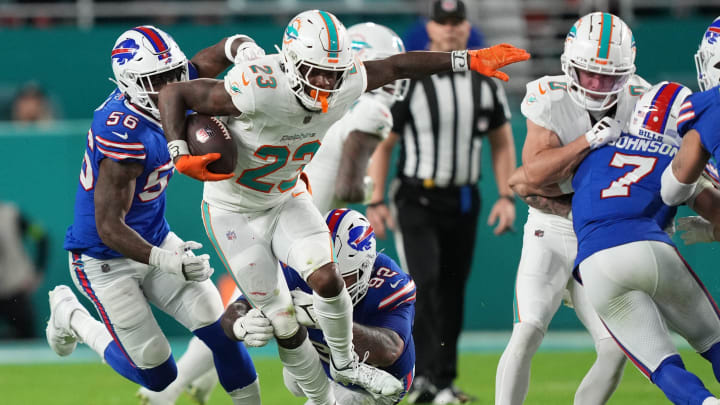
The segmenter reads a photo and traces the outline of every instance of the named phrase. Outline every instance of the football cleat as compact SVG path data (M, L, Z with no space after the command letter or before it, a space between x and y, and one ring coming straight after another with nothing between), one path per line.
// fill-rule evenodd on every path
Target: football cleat
M194 402L200 405L204 405L208 403L211 395L218 382L218 378L214 368L211 371L203 375L195 380L187 387L186 392Z
M85 312L89 315L88 311L83 307L69 287L64 285L59 285L49 292L49 299L51 314L46 329L46 337L49 345L59 356L66 356L72 353L77 345L79 338L71 328L70 323L70 319L73 312L77 310Z
M473 402L478 399L471 395L464 392L455 386L451 386L443 389L438 392L434 399L432 403L433 405L456 404L463 404Z
M344 384L351 384L359 386L363 388L375 397L398 397L404 388L402 382L387 372L371 366L360 360L357 354L353 352L353 360L346 366L338 369L331 357L330 370L332 378L337 382Z
M437 388L428 378L421 376L417 376L414 380L410 389L406 397L408 403L413 404L432 403L437 393Z
M162 392L158 392L152 391L144 387L140 387L140 388L136 394L140 401L140 405L174 405L175 401L165 397L167 396Z

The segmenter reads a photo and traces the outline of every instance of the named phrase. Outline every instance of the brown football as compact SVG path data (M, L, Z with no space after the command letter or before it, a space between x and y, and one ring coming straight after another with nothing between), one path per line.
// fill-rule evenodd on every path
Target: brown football
M237 149L234 141L228 129L224 123L214 117L202 114L194 113L186 117L186 137L189 149L192 155L203 155L209 153L220 153L222 157L208 165L208 170L214 173L221 174L232 173L236 167L237 159Z

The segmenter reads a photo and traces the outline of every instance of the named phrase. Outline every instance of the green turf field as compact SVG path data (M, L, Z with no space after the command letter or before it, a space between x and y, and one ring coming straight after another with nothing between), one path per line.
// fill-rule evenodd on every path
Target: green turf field
M134 396L137 387L117 375L106 365L96 363L68 364L57 363L44 365L0 365L0 405L33 405L38 404L71 405L138 404ZM547 405L571 404L574 390L594 359L594 352L540 352L534 359L530 392L526 404ZM477 395L479 399L476 404L493 405L494 376L499 354L466 354L461 356L459 386L469 392ZM610 401L610 405L651 405L669 403L662 393L632 366L628 366L621 386ZM263 404L303 404L302 400L292 397L283 386L279 361L263 356L255 361L261 380ZM714 381L709 363L690 351L683 351L682 355L689 369L699 375L712 392L720 393L720 385ZM213 394L210 404L231 404L229 399L219 387ZM184 395L177 404L192 404Z

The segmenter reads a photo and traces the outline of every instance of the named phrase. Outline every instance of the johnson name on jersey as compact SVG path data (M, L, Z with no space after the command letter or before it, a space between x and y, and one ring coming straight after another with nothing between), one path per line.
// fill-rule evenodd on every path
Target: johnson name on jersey
M159 122L130 103L119 90L115 90L103 104L95 111L91 127L87 135L87 142L79 179L74 209L74 221L67 231L64 243L64 249L78 253L83 253L98 259L107 259L123 256L106 246L98 235L95 222L94 193L100 164L103 159L110 159L119 162L140 162L144 167L143 173L137 178L132 204L125 217L126 224L140 234L145 240L154 245L160 245L170 230L164 217L165 211L165 189L175 169L167 149L165 137Z
M416 291L415 284L411 277L406 273L388 256L380 253L375 261L367 295L354 306L353 321L362 325L386 328L395 331L404 342L404 351L395 363L391 366L381 368L404 382L406 392L412 382L415 359L414 342L412 336L412 326L415 313L415 305ZM308 333L311 341L320 354L326 373L330 377L328 361L330 353L321 330L308 328ZM311 294L312 290L295 270L283 265L283 271L290 290L299 289Z
M546 76L530 82L526 86L526 94L521 105L521 110L524 116L536 124L553 131L557 134L562 145L566 145L584 134L593 127L589 113L573 101L567 91L567 79L565 75L556 76ZM624 90L618 94L618 101L615 107L616 111L614 117L622 122L626 122L630 116L637 100L651 86L638 75L633 75L624 86Z
M573 178L572 184L575 191L572 202L573 226L578 239L578 250L575 265L579 265L583 260L598 251L639 240L653 240L662 241L672 245L672 241L663 229L667 226L675 215L676 209L665 206L659 193L662 173L677 152L674 139L669 139L665 142L652 135L643 136L623 133L619 139L590 153L579 166Z
M693 129L699 133L701 142L703 146L714 158L716 162L720 162L720 128L720 120L716 117L720 116L720 85L703 92L695 93L687 97L681 108L680 115L678 119L678 132L683 136L689 131Z
M366 90L366 73L363 64L356 57L354 65L345 78L340 91L330 96L328 113L311 112L301 104L289 86L289 82L280 66L281 56L274 54L235 65L224 78L225 88L241 115L228 119L228 125L238 147L238 164L233 178L218 182L205 182L203 198L211 204L225 209L251 211L266 209L289 197L297 182L299 174L317 152L328 129L345 114L352 104Z
M364 93L351 107L342 119L331 126L326 135L323 144L312 161L304 169L308 176L312 189L313 199L320 212L325 212L333 206L342 206L346 204L335 200L335 185L345 142L353 131L359 131L377 136L381 140L387 137L393 125L392 115L386 101L387 97L380 97L372 93Z

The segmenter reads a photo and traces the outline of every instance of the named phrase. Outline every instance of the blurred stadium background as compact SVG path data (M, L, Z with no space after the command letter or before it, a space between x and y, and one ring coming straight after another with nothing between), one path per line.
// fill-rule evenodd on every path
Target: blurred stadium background
M146 1L61 0L52 2L0 0L0 55L4 55L0 69L0 148L3 157L0 166L0 200L16 203L25 215L43 225L50 238L50 252L45 276L34 295L37 333L41 340L49 314L47 291L57 284L70 284L66 255L61 243L72 216L75 191L87 132L93 110L112 90L109 52L117 36L131 26L153 23L171 34L188 56L226 36L238 33L250 34L268 53L272 53L288 20L302 9L321 8L335 13L347 26L369 20L391 27L401 36L427 12L428 2L407 0L344 0L326 1L282 0ZM561 74L559 59L566 31L578 17L593 10L610 11L622 17L633 30L638 49L636 64L638 73L651 83L672 79L697 90L693 57L704 29L720 12L719 0L465 0L471 22L484 34L486 46L506 41L527 49L534 55L530 62L507 69L512 79L506 86L513 111L512 121L518 158L525 134L525 122L518 108L527 81L545 74ZM482 160L486 175L482 181L484 205L473 270L468 284L463 349L469 352L487 350L498 355L488 357L485 373L494 381L494 367L511 329L514 279L522 242L522 226L527 216L525 204L518 202L516 232L496 238L484 223L496 193L488 156ZM178 235L210 245L204 233L200 216L201 184L177 174L168 190L168 220ZM18 92L30 84L48 97L53 119L31 124L12 121L12 103ZM717 247L709 245L687 247L677 238L680 250L715 296L720 295L720 275L716 270ZM39 354L16 342L0 343L0 365L51 359L49 349ZM592 349L582 333L570 333L543 346L547 349ZM551 331L580 331L581 326L570 309L562 308L551 324ZM157 314L168 336L186 337L190 334L163 314ZM378 246L396 258L390 238ZM212 261L218 277L225 272L219 261ZM11 384L0 375L0 393ZM79 356L75 361L93 360L93 355ZM8 325L0 320L0 338ZM483 381L483 387L493 386L491 381ZM35 345L44 348L44 339Z

